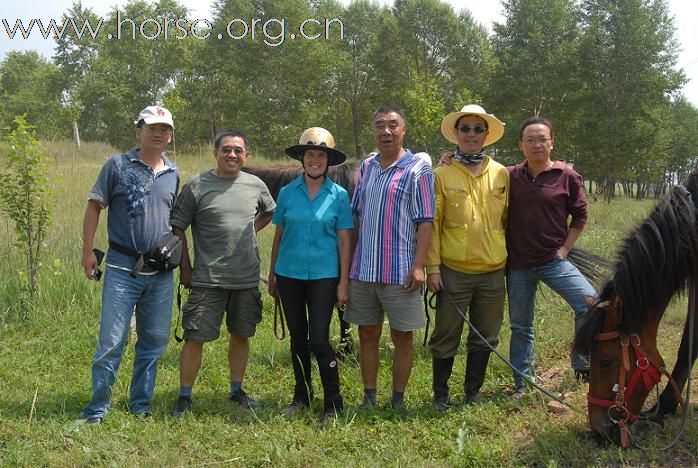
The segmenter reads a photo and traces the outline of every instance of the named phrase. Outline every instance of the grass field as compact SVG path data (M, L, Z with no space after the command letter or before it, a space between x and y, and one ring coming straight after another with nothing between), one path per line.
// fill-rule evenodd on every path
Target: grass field
M341 363L340 376L347 409L345 415L326 424L320 423L321 402L317 402L311 413L288 419L280 415L280 409L291 400L293 383L287 340L279 343L272 334L272 302L265 296L265 317L254 339L244 388L264 405L255 415L235 408L225 399L228 389L225 339L206 346L203 365L195 390L195 411L179 422L169 415L178 390L178 357L181 346L173 340L160 364L152 421L138 421L125 410L133 355L132 343L127 347L114 390L112 411L101 426L86 426L76 422L90 395L90 367L99 324L101 284L85 281L80 264L82 217L86 196L109 149L102 145L84 145L80 152L65 144L49 145L55 197L53 223L46 240L45 267L40 274L40 289L33 309L26 313L19 309L17 296L23 259L13 246L15 236L7 216L0 217L0 466L146 465L303 466L575 466L698 465L698 423L692 413L681 441L671 451L658 451L676 432L681 418L670 417L664 429L652 428L636 436L643 448L624 451L593 438L586 422L586 385L576 383L568 366L573 314L555 294L543 287L539 292L536 322L538 371L545 388L563 395L576 409L558 416L546 411L546 399L535 392L516 403L506 397L513 387L510 372L497 358L491 359L481 403L440 414L431 409L431 360L427 349L421 346L422 332L416 334L417 348L415 366L406 395L409 412L401 415L385 409L366 414L355 412L363 391L356 357ZM612 256L624 234L651 209L652 203L621 199L610 205L592 203L589 223L579 244L603 255ZM673 363L683 323L685 300L678 300L667 313L660 335L661 349L668 363ZM391 346L386 332L381 342L381 369L379 377L379 402L389 400ZM214 161L207 150L176 157L184 178L211 166ZM462 395L464 358L460 353L450 385L457 399ZM261 232L263 272L267 272L272 228ZM505 319L499 350L508 356L509 323ZM106 247L105 220L103 216L96 245ZM338 330L333 323L333 340L338 341ZM316 390L321 390L316 372Z

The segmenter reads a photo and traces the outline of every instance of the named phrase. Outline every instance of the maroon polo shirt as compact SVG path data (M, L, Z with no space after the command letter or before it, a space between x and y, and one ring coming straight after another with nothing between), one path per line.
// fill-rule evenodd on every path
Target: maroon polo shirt
M546 263L554 258L559 247L563 244L568 232L568 218L571 217L569 228L583 229L587 220L588 210L582 177L563 161L559 160L554 162L551 168L542 172L535 179L529 174L527 162L508 167L510 178L510 199L506 239L508 255L508 267L520 269L536 267Z

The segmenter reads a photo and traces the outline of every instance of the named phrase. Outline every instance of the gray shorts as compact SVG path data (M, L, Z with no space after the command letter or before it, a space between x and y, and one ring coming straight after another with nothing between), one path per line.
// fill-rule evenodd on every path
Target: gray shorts
M349 287L349 297L344 317L346 321L360 326L381 325L384 319L384 312L388 317L388 322L391 328L400 331L405 332L423 328L425 324L421 301L421 290L410 292L402 285L397 285L350 280Z
M184 331L184 339L188 341L207 342L216 340L219 336L222 320L225 312L227 330L233 335L245 338L254 336L257 324L261 322L262 316L262 303L260 291L257 287L237 290L218 288L192 287L187 301L183 308L182 324Z

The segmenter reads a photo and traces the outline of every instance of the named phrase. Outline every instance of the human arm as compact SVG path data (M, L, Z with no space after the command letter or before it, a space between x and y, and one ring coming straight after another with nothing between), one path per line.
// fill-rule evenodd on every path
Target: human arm
M278 256L280 246L280 242L283 235L284 230L283 226L277 225L276 228L272 245L271 255L270 266L268 277L268 291L271 296L278 299L278 291L276 285L275 266Z
M434 184L435 214L432 226L431 236L427 251L426 262L427 284L428 289L433 292L437 292L442 288L442 284L440 271L441 257L441 237L443 217L443 209L445 197L442 188L442 169L435 170Z
M83 222L83 250L81 263L88 279L93 279L93 272L97 270L98 264L97 259L93 251L94 245L94 240L99 221L100 214L103 206L98 201L90 199L87 204Z
M273 218L274 212L261 213L257 213L254 219L254 226L255 232L258 232L269 224Z
M338 229L337 232L339 258L340 274L337 289L337 303L340 309L344 307L348 298L348 290L349 272L352 252L351 248L352 242L352 230L348 229Z
M571 216L570 224L564 241L557 252L557 256L562 259L566 258L569 252L581 234L585 226L588 219L588 205L585 194L581 176L575 172L571 175L570 191L567 209Z
M188 249L188 244L185 230L177 227L173 227L173 233L178 236L182 243L182 256L180 262L180 274L179 272L180 283L187 288L191 288L192 272L192 267Z
M417 226L417 238L415 256L414 262L404 285L409 291L416 291L425 283L425 274L424 269L426 260L426 256L432 231L432 221L427 222L419 222Z
M450 165L454 157L454 153L452 152L447 151L442 153L441 157L439 160L438 165Z
M567 234L567 235L563 244L557 251L557 257L561 259L565 259L579 237L583 230L575 228L569 228Z

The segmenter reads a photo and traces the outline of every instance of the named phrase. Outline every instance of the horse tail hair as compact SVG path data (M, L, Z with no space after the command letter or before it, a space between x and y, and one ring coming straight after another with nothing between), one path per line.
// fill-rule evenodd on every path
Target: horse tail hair
M613 262L590 251L577 247L573 247L569 252L567 258L572 264L576 266L585 277L598 289L600 285L604 284L612 275L614 264Z

